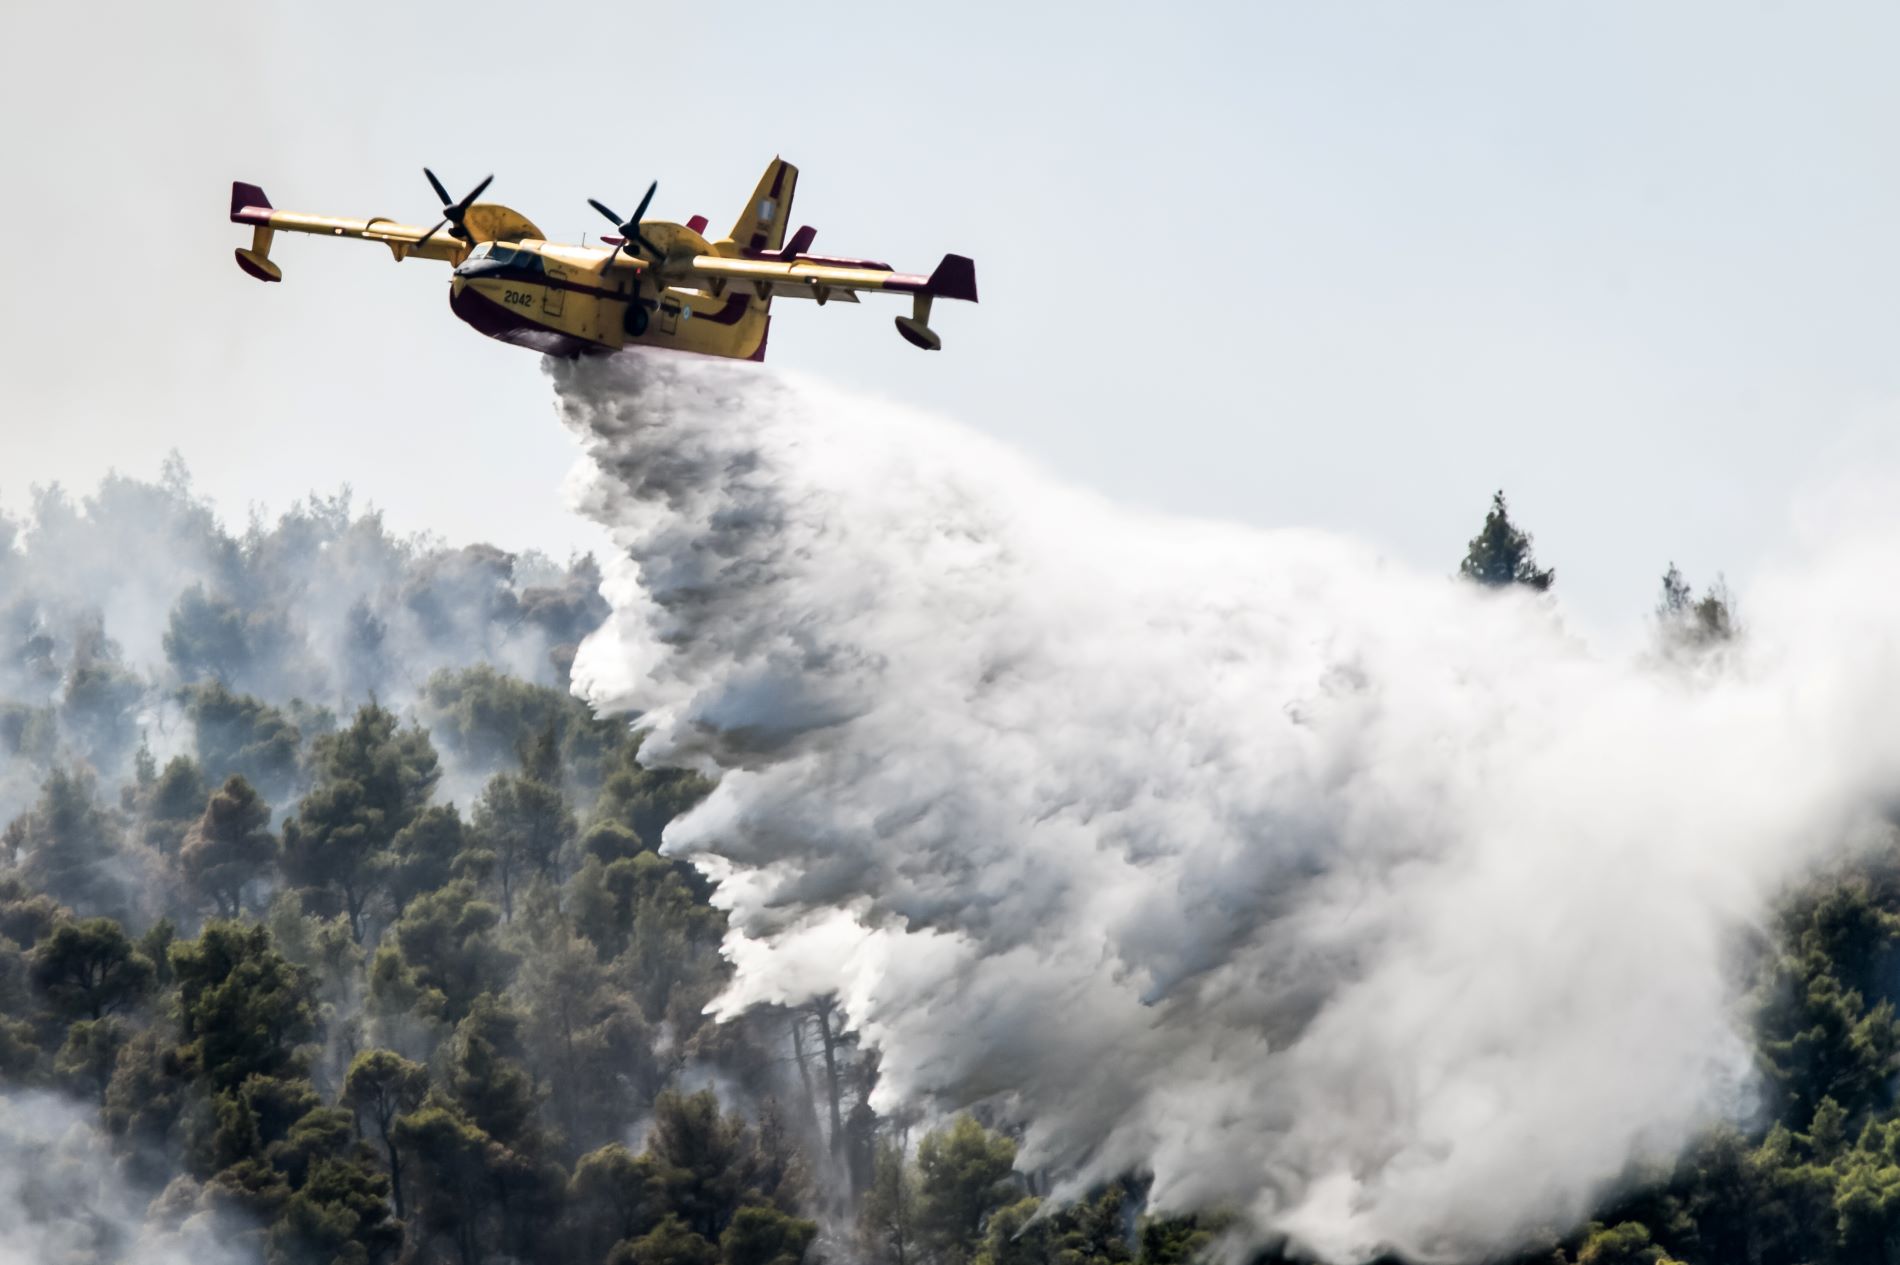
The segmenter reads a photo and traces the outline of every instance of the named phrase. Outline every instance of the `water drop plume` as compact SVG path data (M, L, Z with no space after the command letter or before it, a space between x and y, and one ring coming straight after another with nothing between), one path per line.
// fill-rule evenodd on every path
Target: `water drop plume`
M1483 1256L1575 1223L1634 1162L1667 1158L1710 1123L1746 1115L1754 1095L1733 950L1789 881L1876 825L1900 779L1900 730L1885 715L1899 679L1896 597L1862 581L1896 533L1832 528L1744 596L1746 642L1700 666L1600 652L1570 633L1552 600L1414 571L1351 539L1139 513L1061 484L1001 444L935 417L756 367L629 355L551 369L562 409L593 460L574 497L615 535L608 624L581 649L577 687L601 709L643 715L646 757L716 774L717 793L669 829L665 847L718 877L736 973L719 1011L833 994L882 1063L877 1106L985 1104L1023 1129L1023 1164L1059 1175L1061 1194L1133 1169L1153 1173L1152 1207L1240 1209L1252 1243L1282 1242L1337 1263L1394 1251L1419 1261Z

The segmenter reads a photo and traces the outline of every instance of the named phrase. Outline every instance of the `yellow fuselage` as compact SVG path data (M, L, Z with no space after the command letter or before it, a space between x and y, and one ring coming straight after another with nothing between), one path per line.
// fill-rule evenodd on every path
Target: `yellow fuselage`
M615 349L636 344L743 359L758 358L763 348L768 320L767 302L748 286L726 286L724 295L654 286L641 261L625 252L529 239L479 244L457 266L451 282L451 307L458 317L485 335L550 353L570 355L591 348ZM665 228L697 253L711 253L710 245L684 227L653 224L648 235Z

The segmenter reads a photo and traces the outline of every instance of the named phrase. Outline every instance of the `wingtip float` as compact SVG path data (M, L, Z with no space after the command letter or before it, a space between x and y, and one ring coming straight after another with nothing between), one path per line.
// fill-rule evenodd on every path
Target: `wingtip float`
M451 309L483 335L565 358L640 345L762 361L774 297L857 303L862 292L887 292L911 296L911 313L894 319L899 334L915 347L938 351L942 339L928 323L936 299L977 302L974 262L964 256L947 253L929 276L898 273L883 262L810 253L816 230L806 225L786 238L786 224L799 172L789 163L774 159L728 236L709 241L705 216L680 224L643 218L658 186L650 186L634 214L626 219L592 198L590 204L616 226L597 246L551 242L531 221L506 206L477 201L492 176L457 200L427 168L424 173L442 204L440 220L429 229L381 218L355 220L279 211L257 185L233 182L230 219L253 228L252 245L235 251L239 268L259 281L281 282L282 270L269 254L276 232L296 232L383 242L399 261L415 256L452 263Z

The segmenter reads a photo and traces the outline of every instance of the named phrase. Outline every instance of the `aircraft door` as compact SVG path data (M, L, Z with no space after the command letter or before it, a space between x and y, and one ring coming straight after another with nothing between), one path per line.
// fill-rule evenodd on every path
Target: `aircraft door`
M567 269L559 264L550 261L545 264L546 282L544 287L543 314L554 319L561 317L564 311L566 289L560 284L567 279Z

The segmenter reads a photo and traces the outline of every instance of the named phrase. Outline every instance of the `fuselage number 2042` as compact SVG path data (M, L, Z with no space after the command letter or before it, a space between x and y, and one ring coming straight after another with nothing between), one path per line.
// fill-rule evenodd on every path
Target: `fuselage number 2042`
M504 298L504 302L511 305L532 306L534 299L529 293L515 290L506 290Z

